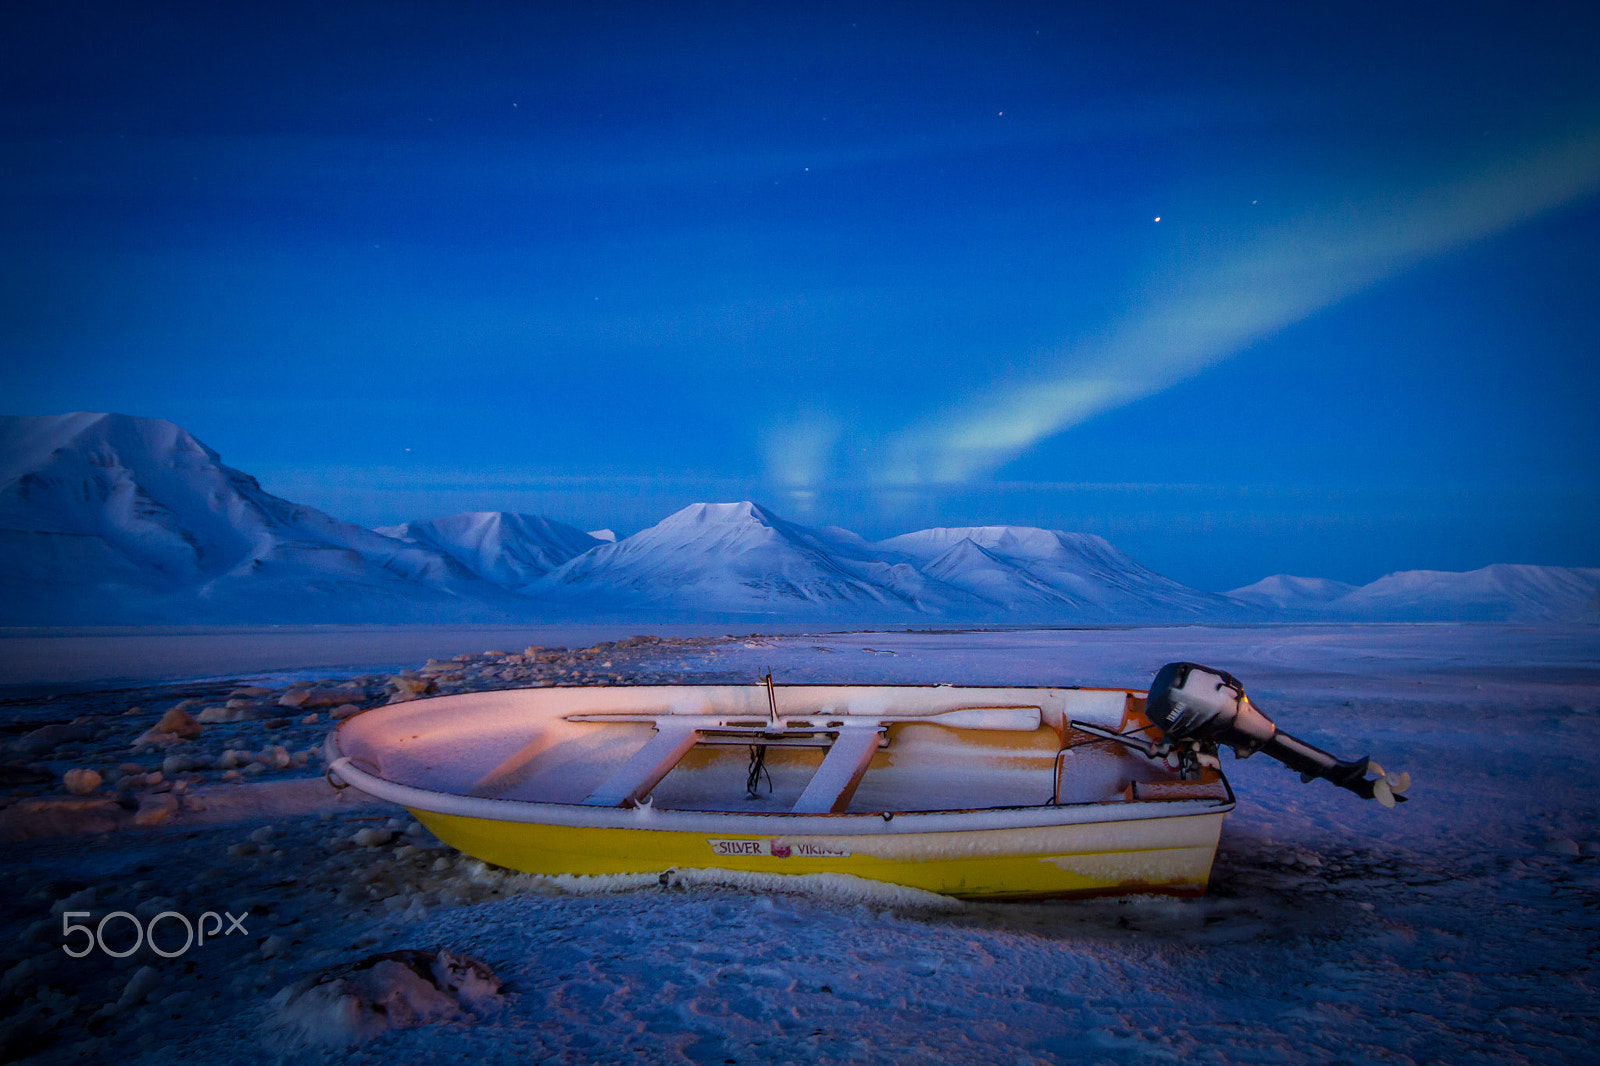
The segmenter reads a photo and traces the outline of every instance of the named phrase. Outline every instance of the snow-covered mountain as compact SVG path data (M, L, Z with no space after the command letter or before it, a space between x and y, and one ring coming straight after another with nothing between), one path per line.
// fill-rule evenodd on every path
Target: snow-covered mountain
M75 413L56 417L0 417L0 619L12 624L178 621L403 621L506 617L503 594L442 553L381 535L267 493L253 477L223 465L218 454L169 421L112 414Z
M1360 587L1324 580L1278 575L1230 593L1234 598L1271 606L1287 617L1350 621L1541 621L1600 622L1600 569L1501 564L1467 572L1415 570L1392 573Z
M602 544L570 561L527 590L534 595L603 610L638 609L670 616L687 616L700 613L856 617L914 615L919 609L918 594L927 584L913 568L855 551L846 541L788 522L760 505L749 502L689 505L652 527L614 543Z
M1029 527L987 526L930 529L878 541L878 549L911 558L925 575L966 592L985 603L1031 619L1047 613L1085 618L1134 620L1232 617L1248 610L1245 605L1224 597L1189 588L1146 568L1098 536Z
M479 577L509 590L520 590L575 557L607 541L573 527L544 517L504 512L469 512L450 516L377 529L377 533L430 548L452 558Z
M1422 570L1393 573L1359 588L1328 605L1335 611L1365 618L1429 621L1600 621L1600 570L1544 566L1499 564L1464 573Z
M1313 610L1321 608L1354 591L1358 587L1329 579L1299 577L1279 574L1227 593L1230 597L1262 607L1292 610Z
M451 622L595 617L690 620L733 617L844 623L948 622L1053 624L1246 620L1548 620L1600 622L1600 569L1496 565L1466 574L1409 570L1359 588L1321 579L1275 576L1223 596L1191 589L1149 570L1097 536L1008 525L929 529L872 543L841 527L805 528L751 502L691 505L632 537L609 540L545 518L495 512L465 514L370 531L268 493L249 475L224 465L216 453L171 422L120 415L79 413L52 417L0 417L0 625L171 622Z

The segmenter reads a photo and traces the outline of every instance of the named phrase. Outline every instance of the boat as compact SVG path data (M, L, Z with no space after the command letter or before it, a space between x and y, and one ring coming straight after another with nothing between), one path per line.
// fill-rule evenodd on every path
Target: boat
M1205 718L1216 735L1198 736L1194 713L1178 724L1170 677L1155 704L1147 691L1110 688L919 685L776 685L770 677L749 685L586 686L500 690L418 699L375 708L343 721L325 741L329 780L406 807L435 837L465 853L507 869L542 875L659 875L673 870L706 869L771 874L840 874L968 899L1031 899L1133 893L1201 895L1207 886L1224 818L1237 803L1215 755L1218 742L1281 748L1283 735L1262 737L1251 707ZM1353 788L1355 767L1302 744L1292 755L1325 763L1322 775Z

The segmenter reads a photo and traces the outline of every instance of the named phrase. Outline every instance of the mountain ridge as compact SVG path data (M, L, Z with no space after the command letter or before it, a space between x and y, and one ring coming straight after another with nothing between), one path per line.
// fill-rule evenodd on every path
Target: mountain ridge
M1309 621L1600 621L1600 569L1501 564L1463 573L1406 570L1358 587L1322 579L1276 575L1225 594L1195 590L1151 570L1096 535L1004 525L933 528L871 542L842 527L807 528L753 501L691 504L632 536L608 541L547 517L502 512L472 512L369 530L274 495L173 422L134 416L80 412L57 416L0 416L0 624L25 625L179 622L467 622L602 618L659 620L734 619L852 624L1082 624Z

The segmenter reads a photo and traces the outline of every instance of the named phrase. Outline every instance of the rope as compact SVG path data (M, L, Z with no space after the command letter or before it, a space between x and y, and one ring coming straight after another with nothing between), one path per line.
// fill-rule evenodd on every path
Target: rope
M752 745L749 749L750 753L746 785L748 799L759 799L758 788L762 777L766 778L768 793L772 792L772 783L770 775L765 766L765 761L767 749L767 745Z

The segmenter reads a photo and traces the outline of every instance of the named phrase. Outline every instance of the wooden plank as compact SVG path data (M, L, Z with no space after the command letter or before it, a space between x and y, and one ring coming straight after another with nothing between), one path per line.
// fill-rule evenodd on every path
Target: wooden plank
M792 810L798 814L840 813L846 808L880 743L880 728L868 726L855 726L841 729L833 744Z
M663 719L658 722L658 731L624 764L583 801L585 805L605 807L630 806L648 794L677 764L700 739L701 733L692 722Z
M528 767L540 754L554 746L558 738L554 730L541 733L479 779L468 792L469 795L493 798L508 788L521 783Z

